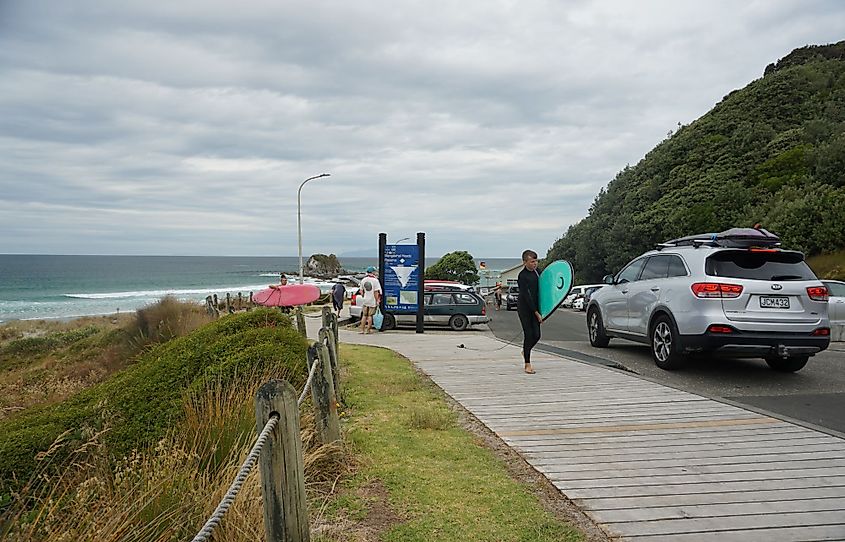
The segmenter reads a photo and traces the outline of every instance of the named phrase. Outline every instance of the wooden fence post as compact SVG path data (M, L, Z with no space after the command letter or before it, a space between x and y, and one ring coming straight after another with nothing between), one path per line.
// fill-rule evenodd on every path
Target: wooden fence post
M265 444L259 459L264 508L264 520L267 542L310 542L310 534L304 478L304 465L299 425L299 412L296 392L288 382L281 380L270 380L258 390L255 401L256 421L259 434L273 412L280 416L279 422Z
M314 362L321 365L315 372L311 387L312 399L315 409L315 425L322 444L329 444L340 440L340 430L337 409L337 400L333 383L329 357L326 346L319 343L314 343L309 347L308 354Z
M318 335L320 343L326 345L330 363L332 376L336 395L340 402L344 401L341 383L339 376L339 368L338 353L336 347L336 342L331 328L321 328Z
M299 332L303 337L307 338L307 332L303 310L302 306L297 306L295 310L295 315L297 328Z
M333 313L331 320L331 325L334 336L335 349L335 353L339 356L339 334L338 319L338 315ZM338 363L339 365L339 357L337 358Z
M324 305L321 312L322 318L322 327L328 329L331 325L330 323L332 311L330 307Z

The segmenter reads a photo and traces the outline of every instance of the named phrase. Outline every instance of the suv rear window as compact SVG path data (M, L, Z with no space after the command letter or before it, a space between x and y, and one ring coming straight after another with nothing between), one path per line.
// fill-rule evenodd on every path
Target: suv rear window
M705 270L708 275L713 276L746 279L773 281L791 281L817 280L814 274L804 261L804 256L799 252L786 251L770 252L757 252L745 250L726 250L718 252L706 259Z

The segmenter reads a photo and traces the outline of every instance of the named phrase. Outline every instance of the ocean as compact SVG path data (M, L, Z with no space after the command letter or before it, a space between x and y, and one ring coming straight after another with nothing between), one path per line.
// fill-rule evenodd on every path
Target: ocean
M298 257L95 256L63 255L0 255L0 322L23 319L59 319L133 311L155 302L165 295L173 295L179 299L203 302L206 296L216 294L223 299L228 292L236 297L239 292L245 296L278 282L278 274L283 271L293 280L298 274ZM377 265L377 258L340 258L342 266L351 273L362 273L368 265ZM520 259L476 258L476 265L483 260L492 275L518 264ZM426 267L436 263L439 258L426 258ZM327 290L331 284L320 284L321 289Z

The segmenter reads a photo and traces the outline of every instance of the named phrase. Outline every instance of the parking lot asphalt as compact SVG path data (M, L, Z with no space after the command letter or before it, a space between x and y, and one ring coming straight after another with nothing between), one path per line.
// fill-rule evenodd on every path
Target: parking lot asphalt
M538 348L600 365L608 365L634 372L650 380L682 390L766 413L845 437L845 343L832 343L829 349L813 357L805 368L795 373L779 373L770 369L762 359L727 359L711 356L690 359L686 367L675 371L664 371L654 364L648 346L620 339L612 339L608 348L599 349L591 346L587 336L585 312L560 309L541 325L542 338ZM521 330L516 312L502 310L488 312L491 316L490 329L498 339L522 344Z

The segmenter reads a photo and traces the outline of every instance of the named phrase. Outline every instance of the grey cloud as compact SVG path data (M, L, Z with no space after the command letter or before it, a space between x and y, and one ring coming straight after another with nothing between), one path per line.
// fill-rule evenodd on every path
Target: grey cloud
M845 10L836 2L679 3L675 2L488 2L348 3L307 4L262 0L233 5L222 0L188 0L175 3L13 0L0 7L0 182L0 225L11 234L0 241L0 252L100 251L113 253L260 254L270 245L280 254L293 254L296 246L296 186L308 176L328 170L333 178L309 184L302 196L306 251L342 252L372 245L378 232L429 232L431 250L467 249L487 257L517 253L522 246L547 247L586 212L596 193L625 165L635 163L679 122L690 122L731 91L760 76L765 65L800 45L836 41L845 23Z

